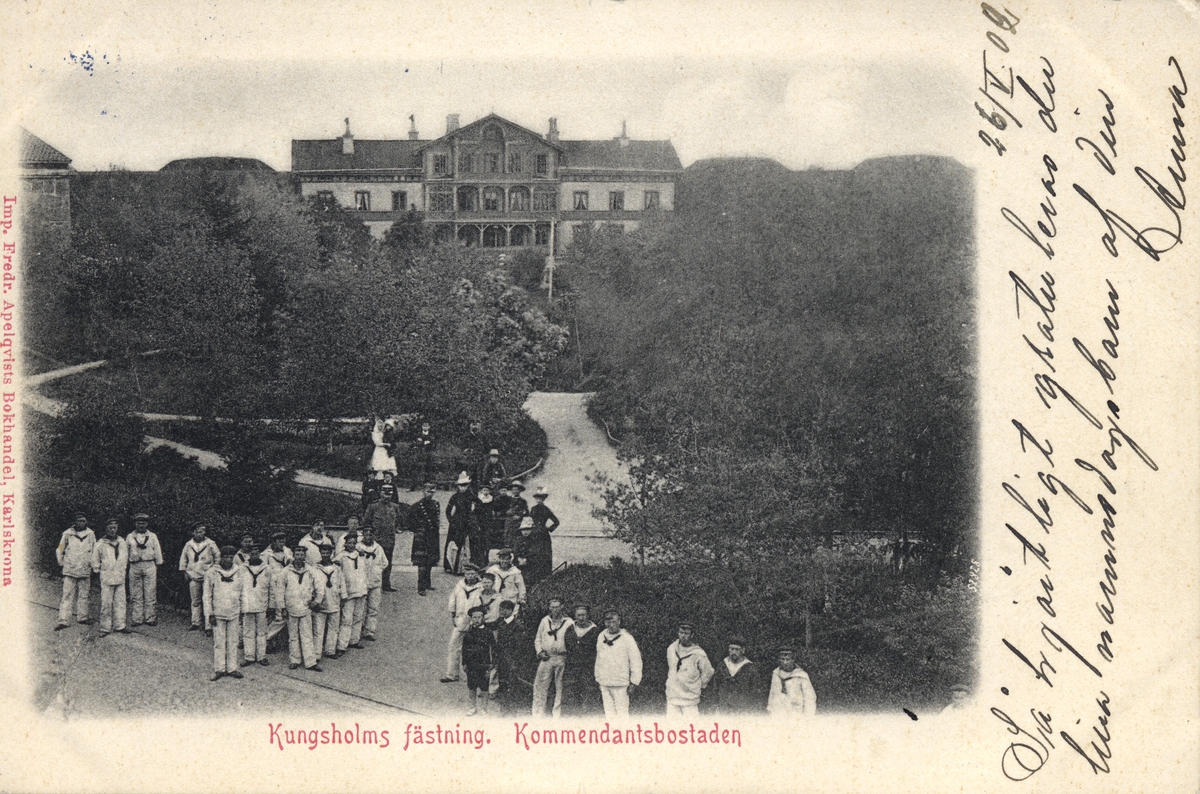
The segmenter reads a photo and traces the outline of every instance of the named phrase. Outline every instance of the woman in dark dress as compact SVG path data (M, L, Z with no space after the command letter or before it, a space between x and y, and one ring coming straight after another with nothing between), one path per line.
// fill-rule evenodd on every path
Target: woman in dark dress
M560 521L545 503L549 493L543 485L534 492L535 504L528 512L533 521L533 530L529 537L527 548L529 552L529 566L537 568L535 579L545 579L553 570L553 559L551 533L560 526ZM530 577L526 572L527 583Z

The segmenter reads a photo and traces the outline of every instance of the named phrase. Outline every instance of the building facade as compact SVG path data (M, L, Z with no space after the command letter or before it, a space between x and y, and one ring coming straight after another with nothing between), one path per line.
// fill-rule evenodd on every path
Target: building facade
M359 214L375 236L381 236L396 221L415 209L439 238L468 246L503 247L566 245L579 225L591 223L612 223L633 229L651 213L674 211L675 185L682 168L671 141L636 141L624 135L601 141L560 140L554 117L544 136L493 114L460 128L457 114L448 116L446 134L434 140L421 140L414 123L405 140L355 140L346 119L346 131L339 139L292 140L292 172L304 197L324 196Z
M70 167L71 159L55 148L23 128L19 128L19 161L22 192L19 205L25 238L32 251L39 255L60 251L69 244L71 229L70 179L76 171Z

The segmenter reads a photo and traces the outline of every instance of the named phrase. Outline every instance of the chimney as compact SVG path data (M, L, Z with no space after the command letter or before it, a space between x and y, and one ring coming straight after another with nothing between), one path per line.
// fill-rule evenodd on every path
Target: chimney
M626 132L626 123L623 119L622 124L622 131L620 137L613 139L618 142L619 146L623 148L628 146L629 142Z
M419 140L419 134L415 122L415 115L410 115L410 128L408 132L408 136L409 140Z
M459 114L448 114L446 121L446 133L449 134L459 129L459 121L460 117Z
M557 125L557 118L551 117L549 120L549 129L545 139L552 143L557 143L559 140L559 133Z
M342 153L348 155L352 155L354 152L353 136L350 130L350 121L348 117L345 120L346 130L341 139L342 143Z

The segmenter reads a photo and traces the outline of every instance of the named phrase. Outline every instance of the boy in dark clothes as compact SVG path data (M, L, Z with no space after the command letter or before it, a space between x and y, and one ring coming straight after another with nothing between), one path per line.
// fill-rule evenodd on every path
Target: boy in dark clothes
M463 660L467 675L467 684L470 694L470 708L465 716L473 716L478 713L487 714L488 710L489 688L491 673L496 670L497 647L495 638L491 629L484 625L485 608L475 605L469 609L471 624L463 637Z

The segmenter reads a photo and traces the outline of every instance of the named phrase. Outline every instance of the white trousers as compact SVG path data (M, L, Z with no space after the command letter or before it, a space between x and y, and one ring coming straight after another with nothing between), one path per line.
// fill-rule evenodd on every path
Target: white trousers
M380 610L382 599L382 586L368 589L366 597L366 615L362 630L363 635L369 637L374 637L377 631L379 610Z
M214 671L220 673L236 672L238 668L238 636L240 632L240 618L227 619L217 618L215 627L213 627L214 655Z
M619 718L627 718L629 714L629 707L628 686L605 686L601 685L600 689L606 718L610 719Z
M156 621L156 589L157 567L153 560L134 562L129 565L130 619L135 626L147 621Z
M463 641L466 632L465 628L461 629L456 626L452 631L448 647L446 671L445 677L456 679L461 678L465 673L462 664L462 657Z
M267 641L268 621L266 612L259 613L242 613L242 641L245 659L249 661L259 661L267 657Z
M666 707L666 715L669 717L675 716L693 718L698 718L700 715L698 704L686 705L677 705L668 703Z
M549 659L540 661L533 685L532 716L545 716L547 709L547 698L552 680L555 688L555 692L552 710L553 717L557 718L561 716L561 712L563 685L563 678L565 667L565 656L559 655L551 655Z
M313 612L313 621L314 647L319 656L323 651L326 656L334 656L337 650L341 619L341 610L332 613L320 612Z
M317 662L317 656L314 645L313 630L313 619L311 613L298 617L289 615L287 619L289 636L289 660L291 664L298 664L303 663L306 668L315 666Z
M104 632L119 631L126 629L126 612L127 608L126 587L124 581L117 585L109 585L101 584L100 630Z
M360 643L363 628L365 609L365 596L343 599L339 631L337 642L337 649L344 651L351 645Z
M59 623L65 625L70 623L73 607L78 621L82 621L88 618L90 602L90 577L78 577L63 576L63 591L59 613Z
M189 577L188 582L191 604L191 625L201 627L205 627L203 609L203 581L192 580Z

